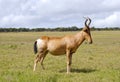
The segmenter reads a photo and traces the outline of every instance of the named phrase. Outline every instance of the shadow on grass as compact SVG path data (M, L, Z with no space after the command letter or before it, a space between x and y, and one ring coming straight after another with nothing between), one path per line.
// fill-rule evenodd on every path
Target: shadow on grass
M92 69L76 69L72 68L71 71L73 73L89 73L97 71L98 70ZM58 72L62 73L66 72L66 69L62 69L64 70L61 70Z

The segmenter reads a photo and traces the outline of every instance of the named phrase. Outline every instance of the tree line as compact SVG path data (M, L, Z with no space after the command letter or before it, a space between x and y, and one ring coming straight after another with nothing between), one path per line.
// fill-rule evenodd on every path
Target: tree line
M50 28L0 28L0 32L37 32L50 31L61 31L59 32L64 31L78 31L83 29L81 28L76 27L78 26L72 26L70 27L64 27ZM116 30L120 30L120 27L110 27L102 28L98 28L92 27L91 30L94 31L105 31Z

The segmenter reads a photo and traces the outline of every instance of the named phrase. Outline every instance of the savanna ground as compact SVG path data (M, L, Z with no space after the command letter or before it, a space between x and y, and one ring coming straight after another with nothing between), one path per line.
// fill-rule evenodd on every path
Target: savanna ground
M94 44L90 45L85 42L81 45L75 54L73 54L72 72L70 74L66 74L66 57L65 55L61 56L53 56L49 54L45 57L44 64L46 69L44 70L43 71L39 63L37 67L37 68L35 72L33 72L33 62L35 58L36 55L34 55L33 50L33 44L35 40L41 36L45 35L54 36L62 36L70 34L74 34L77 32L28 32L8 33L0 33L0 82L120 82L120 31L92 31L93 43Z

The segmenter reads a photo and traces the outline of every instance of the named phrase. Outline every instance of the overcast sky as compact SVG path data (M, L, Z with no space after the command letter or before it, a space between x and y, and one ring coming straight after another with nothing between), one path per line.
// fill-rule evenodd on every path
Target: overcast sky
M0 27L24 27L28 28L43 27L53 28L62 26L69 27L67 26L72 26L83 27L85 19L82 17L85 16L89 17L92 19L92 23L91 26L100 27L120 27L120 0L0 0Z

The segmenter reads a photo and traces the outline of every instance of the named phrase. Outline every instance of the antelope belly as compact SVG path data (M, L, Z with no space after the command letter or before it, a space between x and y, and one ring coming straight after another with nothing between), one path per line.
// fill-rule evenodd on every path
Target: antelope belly
M63 46L54 46L54 45L50 47L49 46L48 51L53 55L64 55L66 52L66 48Z

